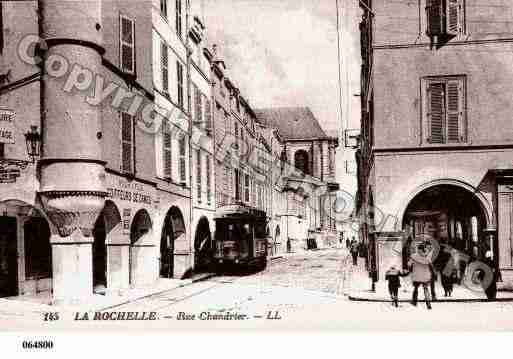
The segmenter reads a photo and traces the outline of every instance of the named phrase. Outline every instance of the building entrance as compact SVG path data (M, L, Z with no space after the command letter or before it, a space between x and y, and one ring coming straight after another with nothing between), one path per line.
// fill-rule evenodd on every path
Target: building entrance
M14 296L18 295L18 278L17 245L17 223L15 217L0 216L0 297Z

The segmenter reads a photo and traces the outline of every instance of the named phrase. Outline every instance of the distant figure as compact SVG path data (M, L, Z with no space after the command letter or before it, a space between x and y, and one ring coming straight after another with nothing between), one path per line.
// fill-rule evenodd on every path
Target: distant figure
M352 256L353 261L353 265L356 266L358 257L359 247L358 243L354 238L351 243L350 251Z
M404 273L396 268L393 264L385 274L385 278L388 282L388 286L389 292L394 306L398 308L398 291L401 286L400 277L405 275L408 273Z
M451 297L452 295L454 285L457 281L457 270L454 268L449 275L444 275L446 274L442 273L441 278L442 285L445 293L444 296L447 297Z
M346 248L349 249L351 244L350 240L349 239L348 237L346 240Z

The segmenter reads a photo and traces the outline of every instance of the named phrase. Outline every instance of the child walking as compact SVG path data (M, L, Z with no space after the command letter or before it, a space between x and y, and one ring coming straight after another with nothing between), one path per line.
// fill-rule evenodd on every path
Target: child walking
M392 265L387 271L385 274L385 278L388 282L388 287L391 298L395 307L398 307L398 291L401 286L401 284L400 277L405 275L407 274L404 274L394 266Z

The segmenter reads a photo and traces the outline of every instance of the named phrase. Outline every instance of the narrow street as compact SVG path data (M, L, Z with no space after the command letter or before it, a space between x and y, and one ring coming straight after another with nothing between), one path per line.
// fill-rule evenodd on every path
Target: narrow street
M187 285L124 304L105 308L104 313L136 312L140 314L154 312L157 320L93 320L95 313L90 312L88 320L75 320L77 316L82 318L84 311L60 313L59 321L49 322L34 314L13 316L3 312L0 316L0 323L9 320L9 329L42 327L46 329L63 329L71 327L75 329L161 329L184 330L234 329L329 330L481 330L511 330L513 326L513 303L433 303L433 310L427 311L422 300L416 308L407 303L400 303L399 309L386 302L362 302L350 301L342 293L343 266L348 253L344 250L321 250L287 256L272 261L265 271L243 275L226 275L213 277L208 280Z

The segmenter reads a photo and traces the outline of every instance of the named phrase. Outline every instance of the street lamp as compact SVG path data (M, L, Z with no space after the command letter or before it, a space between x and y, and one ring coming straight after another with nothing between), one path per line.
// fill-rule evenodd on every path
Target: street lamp
M31 128L30 132L25 133L25 137L27 149L28 156L31 158L31 162L34 163L35 162L35 158L40 156L41 140L41 136L39 132L37 130L37 126L31 126Z

